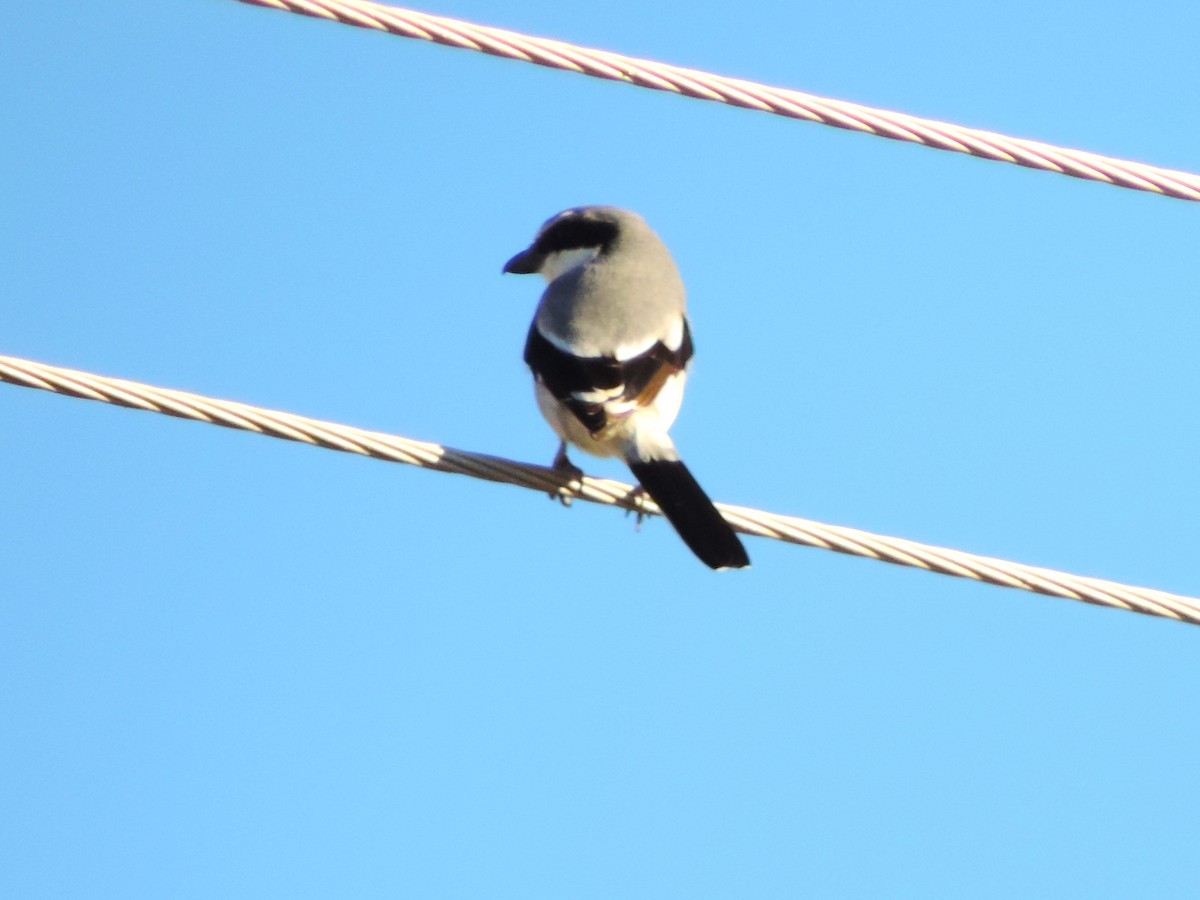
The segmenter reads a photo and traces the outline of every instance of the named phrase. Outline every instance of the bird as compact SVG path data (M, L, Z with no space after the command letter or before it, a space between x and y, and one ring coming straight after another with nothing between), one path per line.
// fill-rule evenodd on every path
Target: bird
M611 206L580 206L556 214L541 226L530 246L507 261L503 273L540 274L547 283L527 336L523 357L533 374L538 408L561 441L552 467L577 478L583 474L567 457L570 445L597 457L620 457L693 553L712 570L746 568L750 560L741 541L684 464L668 432L678 414L694 349L683 280L667 246L638 213Z

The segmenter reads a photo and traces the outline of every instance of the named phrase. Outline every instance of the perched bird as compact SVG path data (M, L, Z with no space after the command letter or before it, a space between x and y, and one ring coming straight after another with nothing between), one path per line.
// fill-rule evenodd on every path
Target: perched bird
M566 456L568 443L599 457L621 457L694 554L713 569L747 567L750 561L741 542L680 459L668 432L678 413L693 349L683 282L667 247L639 215L615 207L589 206L562 211L542 225L530 247L508 260L504 273L541 274L548 282L529 332L523 358L533 371L539 408L561 441L554 468L581 474Z

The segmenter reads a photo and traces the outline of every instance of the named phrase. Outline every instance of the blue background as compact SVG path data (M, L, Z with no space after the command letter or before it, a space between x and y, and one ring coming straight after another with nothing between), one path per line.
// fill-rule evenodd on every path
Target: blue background
M558 508L538 494L0 385L0 894L9 897L393 897L1196 896L1200 803L1200 629L754 539L750 572L713 575L658 520L641 531L612 508ZM544 463L556 444L536 410L520 351L540 284L499 272L545 217L567 206L601 201L641 211L670 244L688 281L699 357L675 439L715 498L1185 594L1198 594L1197 206L216 0L7 1L0 37L0 352ZM1148 162L1200 170L1195 2L1106 2L1086 9L1031 2L604 3L454 1L428 11ZM624 478L619 465L589 461L590 473Z

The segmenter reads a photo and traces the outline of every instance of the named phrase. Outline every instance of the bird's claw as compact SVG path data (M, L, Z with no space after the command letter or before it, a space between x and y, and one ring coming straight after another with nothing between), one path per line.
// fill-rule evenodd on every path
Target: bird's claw
M647 495L646 491L641 485L637 485L625 498L627 504L626 509L626 517L632 513L636 516L635 530L640 532L643 522L649 517L644 508L644 501Z

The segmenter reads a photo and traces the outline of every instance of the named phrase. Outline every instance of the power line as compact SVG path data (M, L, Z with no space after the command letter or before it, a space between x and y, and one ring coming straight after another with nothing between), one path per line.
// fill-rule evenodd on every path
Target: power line
M310 16L583 74L898 140L1191 201L1200 201L1200 175L1173 170L847 102L614 53L362 0L238 0L251 4Z
M552 469L244 404L54 366L8 356L0 356L0 380L12 384L244 430L350 453L549 492L592 502L660 514L650 498L637 498L632 484L586 477L577 482ZM744 507L716 504L724 517L740 532L1032 592L1200 624L1200 599L1060 572Z

